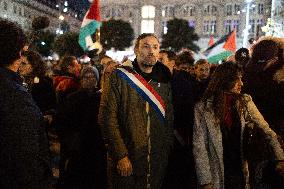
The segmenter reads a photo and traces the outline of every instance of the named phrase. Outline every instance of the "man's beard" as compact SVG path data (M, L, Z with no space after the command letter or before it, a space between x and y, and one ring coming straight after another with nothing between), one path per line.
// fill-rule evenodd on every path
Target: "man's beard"
M142 62L142 66L146 68L149 67L155 67L153 66L157 63L155 62L144 62L146 61Z
M148 59L150 59L148 61L146 60L143 61L142 64L144 67L152 67L156 64L157 60L153 57L149 57Z

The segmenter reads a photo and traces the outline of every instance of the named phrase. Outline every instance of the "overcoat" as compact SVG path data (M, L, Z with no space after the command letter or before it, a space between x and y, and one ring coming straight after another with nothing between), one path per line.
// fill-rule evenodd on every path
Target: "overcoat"
M122 78L118 74L115 70L110 76L109 80L105 84L102 95L99 116L99 122L102 128L104 137L107 140L110 154L114 162L114 167L113 176L115 188L132 188L130 189L146 188L146 179L149 166L147 158L149 146L148 147L147 126L148 116L146 110L146 101ZM171 101L171 90L169 82L163 82L158 79L152 79L149 83L164 100L166 107L166 117L164 121L160 119L156 111L150 106L149 113L150 128L151 148L150 160L151 170L150 183L152 188L160 188L167 164L168 157L173 141L173 131L172 127L173 117ZM133 174L129 177L121 177L117 174L116 169L117 161L126 156L128 156L133 166ZM164 66L159 63L154 69L157 75L161 74L163 77L162 69L155 69L159 66ZM132 63L124 64L126 66L130 69L133 69Z
M207 100L206 102L201 101L196 105L195 110L195 124L193 130L193 151L196 167L196 171L199 185L213 184L214 189L224 189L224 170L223 155L222 138L222 134L220 126L220 121L216 119L214 113L211 100ZM259 127L263 132L266 140L273 150L274 156L276 160L284 159L284 154L282 149L277 139L275 132L271 129L270 129L268 124L260 113L252 100L250 96L245 94L243 97L245 101L247 112L245 109L240 116L241 128L241 138L240 142L241 148L241 152L242 168L245 178L245 187L249 189L248 166L246 160L244 159L243 146L243 135L247 120L248 121L253 121L255 126Z

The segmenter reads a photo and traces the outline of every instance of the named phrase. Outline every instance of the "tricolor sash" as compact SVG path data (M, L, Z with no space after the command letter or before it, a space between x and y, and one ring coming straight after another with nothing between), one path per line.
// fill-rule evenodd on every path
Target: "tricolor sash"
M147 101L150 105L158 114L163 121L165 118L165 104L162 98L156 91L143 77L136 73L132 71L121 67L116 69L119 76L125 80L143 99Z

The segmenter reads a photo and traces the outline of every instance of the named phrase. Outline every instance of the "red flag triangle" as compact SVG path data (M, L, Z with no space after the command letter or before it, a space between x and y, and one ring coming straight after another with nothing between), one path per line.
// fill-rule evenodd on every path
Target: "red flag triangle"
M209 47L213 45L214 44L214 40L213 36L210 36L210 38L208 44Z
M224 49L232 52L235 53L236 49L236 30L234 29L230 36L229 35L223 47Z
M100 13L100 7L99 0L93 0L93 2L86 17L88 19L99 21L101 20Z

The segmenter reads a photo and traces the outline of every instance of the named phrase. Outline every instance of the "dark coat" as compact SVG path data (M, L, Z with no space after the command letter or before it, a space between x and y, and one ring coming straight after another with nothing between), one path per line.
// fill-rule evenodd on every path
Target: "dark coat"
M56 96L58 104L62 103L66 98L68 95L76 91L80 88L80 85L78 79L74 76L70 74L68 75L62 75L54 76L53 79L53 84L56 94Z
M92 91L80 90L70 94L60 108L58 114L57 123L57 128L60 140L61 146L60 178L63 183L63 188L67 188L69 189L74 188L103 189L107 187L106 164L106 150L97 121L100 101L100 93L97 91Z
M0 116L0 188L3 189L46 189L48 188L51 175L49 150L46 132L42 123L42 115L39 109L36 105L31 96L22 85L22 81L17 74L4 68L0 68Z
M104 136L109 143L110 154L114 161L115 169L113 173L115 188L130 188L135 189L142 188L146 188L146 180L148 168L147 156L148 154L147 121L146 102L124 79L119 76L117 71L115 70L105 84L102 97L99 116L100 124L104 132ZM167 73L162 72L162 69L154 69L149 79L153 78L149 83L163 99L166 105L166 120L162 122L155 110L150 105L150 124L151 152L150 156L151 172L150 180L151 188L160 188L167 164L168 155L172 147L173 139L172 123L173 117L171 99L171 89ZM122 177L117 174L116 169L117 161L125 157L128 156L133 166L133 172L132 176L126 177ZM133 71L137 62L132 63L127 61L124 66ZM161 63L157 63L156 66L162 66Z
M248 68L244 76L244 91L252 96L257 106L264 117L271 127L276 133L282 137L282 140L284 140L284 84L283 82L277 83L279 82L273 80L273 77L277 70L281 68L280 65L284 66L282 61L282 64L277 65L264 71L259 69L256 65L252 65L252 66ZM283 143L282 146L283 148Z
M174 114L174 127L179 133L187 145L191 145L192 134L193 120L194 101L193 84L193 79L188 72L184 71L175 71L173 77L172 83L172 87Z
M30 91L35 102L42 112L42 113L46 113L51 110L54 110L56 107L56 96L55 91L53 87L53 84L51 79L47 77L41 77L43 78L39 78L39 82L37 83L33 83L31 87L31 91Z

